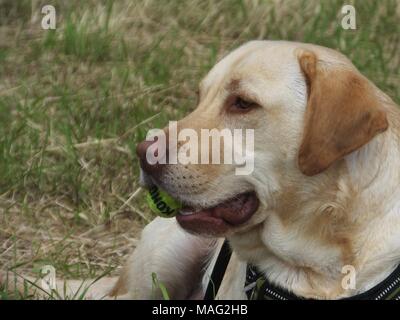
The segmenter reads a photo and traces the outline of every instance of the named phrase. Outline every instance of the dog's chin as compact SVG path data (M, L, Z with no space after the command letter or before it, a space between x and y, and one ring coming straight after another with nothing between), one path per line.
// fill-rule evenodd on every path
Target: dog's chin
M244 225L252 217L259 207L259 199L254 191L237 194L236 196L223 201L217 205L207 208L196 209L189 206L185 206L181 209L176 218L181 227L192 233L216 236L224 236L230 233L234 232L234 230Z

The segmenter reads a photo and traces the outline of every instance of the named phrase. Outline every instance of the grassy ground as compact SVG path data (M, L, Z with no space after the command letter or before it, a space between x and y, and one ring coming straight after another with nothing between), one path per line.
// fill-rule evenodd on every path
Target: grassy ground
M20 274L37 275L42 266L49 264L56 268L58 278L90 278L106 272L116 274L135 245L141 229L152 217L143 201L143 193L137 183L138 165L134 150L149 128L164 126L169 119L176 119L195 107L197 83L222 54L250 39L282 39L316 43L338 49L348 55L359 69L399 103L400 99L400 1L345 1L355 5L357 12L357 31L343 30L340 26L342 1L312 1L308 0L276 1L237 0L215 1L194 0L180 1L135 0L97 1L51 1L0 0L0 269L14 270ZM41 8L42 4L53 4L57 11L57 29L53 31L41 30ZM3 288L0 292L0 298L11 298L12 292Z

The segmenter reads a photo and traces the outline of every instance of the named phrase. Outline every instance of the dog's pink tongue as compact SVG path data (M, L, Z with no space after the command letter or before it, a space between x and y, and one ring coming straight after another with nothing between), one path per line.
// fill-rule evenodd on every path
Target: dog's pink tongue
M259 204L259 200L254 192L241 194L223 203L211 208L202 210L189 215L184 215L178 214L176 218L179 224L184 228L190 231L198 233L212 234L216 235L224 233L230 228L244 223L244 222L248 221L258 208Z
M258 199L253 193L247 193L238 196L213 208L213 216L223 219L226 222L234 226L239 225L249 220L252 215L257 209L259 204Z

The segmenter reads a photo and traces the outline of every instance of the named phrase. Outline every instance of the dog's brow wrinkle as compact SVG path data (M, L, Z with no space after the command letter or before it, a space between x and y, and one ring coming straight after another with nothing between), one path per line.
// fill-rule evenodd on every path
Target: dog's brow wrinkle
M237 91L239 89L240 85L240 80L238 79L232 79L229 83L227 87L228 91Z

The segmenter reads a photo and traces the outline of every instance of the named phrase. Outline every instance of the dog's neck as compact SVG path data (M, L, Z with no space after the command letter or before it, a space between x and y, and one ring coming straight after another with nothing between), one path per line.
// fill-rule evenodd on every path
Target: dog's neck
M351 296L365 291L382 281L400 262L400 171L398 165L400 161L400 113L396 110L390 110L389 119L394 125L360 149L347 157L333 174L326 173L308 183L304 182L300 190L287 189L277 201L271 212L267 212L265 222L247 233L234 235L230 239L233 248L242 259L256 265L272 282L301 296L333 299Z
M389 109L388 116L390 123L389 129L370 143L346 158L349 179L349 183L356 192L357 199L351 212L353 223L358 226L359 232L353 242L354 250L357 254L358 273L357 278L360 284L359 289L366 290L383 280L400 262L400 172L399 168L400 156L400 114L397 109Z

